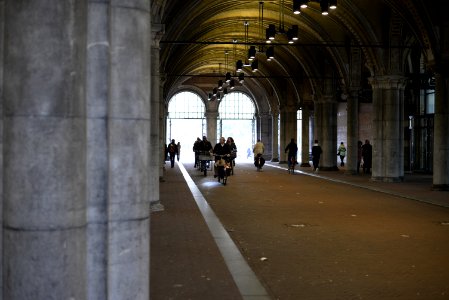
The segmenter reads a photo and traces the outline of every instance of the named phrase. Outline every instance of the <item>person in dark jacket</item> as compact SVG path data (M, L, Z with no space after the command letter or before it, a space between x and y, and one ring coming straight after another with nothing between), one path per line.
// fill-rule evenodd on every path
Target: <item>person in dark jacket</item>
M175 158L178 153L178 148L176 142L175 144L175 139L172 139L171 143L167 146L167 152L169 156L171 165L171 168L175 168L174 167Z
M315 140L314 144L312 148L312 158L314 170L316 173L319 169L319 162L322 151L322 150L318 143L318 140Z
M213 152L215 156L215 162L219 161L221 157L222 156L229 155L229 157L231 153L231 149L229 145L230 144L227 144L224 137L221 137L219 143L217 143L214 147ZM214 177L217 177L218 173L218 170L215 166L214 171Z
M296 157L298 149L297 145L294 141L294 138L292 138L290 143L286 146L285 151L286 154L288 152L288 165L290 168L293 158L293 162L296 163Z
M370 140L365 140L365 144L362 147L362 151L363 167L363 171L364 173L369 174L371 173L372 161L372 147L369 141Z

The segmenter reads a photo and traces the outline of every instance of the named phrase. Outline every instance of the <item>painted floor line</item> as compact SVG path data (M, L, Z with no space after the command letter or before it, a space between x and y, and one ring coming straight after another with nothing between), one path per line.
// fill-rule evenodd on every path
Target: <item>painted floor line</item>
M200 211L217 245L234 280L244 300L248 300L252 299L257 300L270 300L271 298L268 294L263 286L260 282L255 274L249 266L237 247L219 220L194 182L186 170L182 163L178 162L178 165L182 173Z

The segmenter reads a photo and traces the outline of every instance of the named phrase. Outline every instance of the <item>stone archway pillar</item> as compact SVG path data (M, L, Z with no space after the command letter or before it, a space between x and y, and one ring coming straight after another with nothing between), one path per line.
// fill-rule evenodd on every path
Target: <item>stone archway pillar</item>
M206 111L205 116L206 116L207 132L207 138L211 143L213 148L215 144L216 144L218 139L217 136L217 130L218 112L217 110L214 110L210 111Z
M406 77L395 75L389 76L370 77L370 83L373 89L373 139L372 143L373 149L372 172L372 180L391 182L395 182L402 181L404 176L404 130L403 126L404 116L404 91L406 84Z
M86 251L87 247L86 234L86 152L85 83L85 52L87 47L85 38L86 6L85 2L33 1L26 4L16 1L7 1L5 8L5 35L15 38L5 39L4 94L4 150L3 237L3 297L8 300L31 299L85 299L87 291ZM62 32L70 33L63 36Z
M315 102L315 135L314 139L318 140L323 152L321 157L319 166L320 170L338 170L337 163L337 102L333 100L332 96L325 96L321 101L319 100Z
M270 114L268 113L261 113L258 118L259 122L260 125L257 127L260 128L259 134L256 136L261 139L265 146L265 151L264 156L267 157L272 157L272 143L268 143L271 141L271 137L272 119Z
M296 107L292 106L286 106L281 108L280 113L280 151L281 153L280 158L280 163L287 163L287 155L285 152L285 148L290 142L293 137L297 144L297 111Z
M272 157L271 161L274 162L279 162L279 112L276 110L272 110L271 114L272 118Z
M358 90L352 90L348 96L347 101L347 144L346 146L347 150L346 163L346 173L351 174L357 174L358 152L359 130L359 105Z
M161 81L159 71L160 57L160 50L159 43L164 33L164 29L162 24L152 24L152 36L151 59L151 122L150 143L149 162L150 170L156 170L155 175L150 177L149 189L150 193L150 203L151 211L159 211L164 209L163 205L160 202L160 196L159 183L160 179L163 175L161 168L161 157L165 151L164 147L161 147L160 128L160 107L162 104L160 94L160 85Z
M310 144L309 142L310 138L309 134L310 126L309 127L310 121L310 110L308 106L304 106L302 110L302 134L301 132L302 140L302 144L297 146L301 146L301 162L300 166L303 167L310 167L309 156L310 148Z
M433 188L437 190L449 190L449 73L446 67L445 72L437 72L435 75L436 84L435 93L434 139L433 170Z

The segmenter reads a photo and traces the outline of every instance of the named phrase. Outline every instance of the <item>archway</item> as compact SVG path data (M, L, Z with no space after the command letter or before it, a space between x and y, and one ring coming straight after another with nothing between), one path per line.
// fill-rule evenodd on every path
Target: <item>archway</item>
M255 143L257 126L255 117L256 113L256 108L252 99L242 92L231 92L233 93L226 94L219 106L219 116L217 130L217 136L233 137L237 146L238 152L237 160L249 159L248 153L252 155L252 148Z
M205 105L199 96L195 93L188 91L184 91L174 95L169 101L168 107L167 126L167 132L166 143L169 143L173 138L177 143L179 142L181 146L182 160L194 161L194 156L192 150L193 144L197 137L204 135L206 123L205 118Z

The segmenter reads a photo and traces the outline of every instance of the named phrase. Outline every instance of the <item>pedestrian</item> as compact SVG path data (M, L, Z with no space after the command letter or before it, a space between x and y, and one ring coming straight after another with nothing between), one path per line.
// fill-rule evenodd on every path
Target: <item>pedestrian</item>
M198 166L199 158L199 153L201 145L201 140L198 136L195 142L194 141L193 147L192 149L195 155L194 169L195 168Z
M362 141L359 140L357 144L357 155L358 153L357 160L357 174L361 173L360 172L360 168L362 161L362 145L363 145Z
M297 145L294 140L294 138L291 138L291 142L287 145L285 149L285 153L288 153L287 157L288 161L288 166L290 169L290 167L292 163L296 164L296 157L298 149Z
M317 139L316 141L315 139L312 149L312 157L313 167L315 172L318 172L319 168L319 162L322 151L322 149L319 144Z
M171 165L171 168L175 168L174 167L175 156L176 156L178 152L177 145L175 142L175 139L172 139L171 143L168 145L167 150L169 157Z
M179 141L177 144L177 160L179 163L180 155L181 145Z
M346 155L346 150L345 146L343 142L342 141L338 149L337 154L340 158L341 161L340 166L343 167L344 165L344 159Z
M368 139L367 139L362 147L362 151L363 167L363 172L367 174L370 174L371 172L372 160L372 146L369 141Z
M264 152L264 145L263 143L259 138L253 148L254 159L254 163L257 168L262 169L263 166L265 162L265 160L262 156Z

